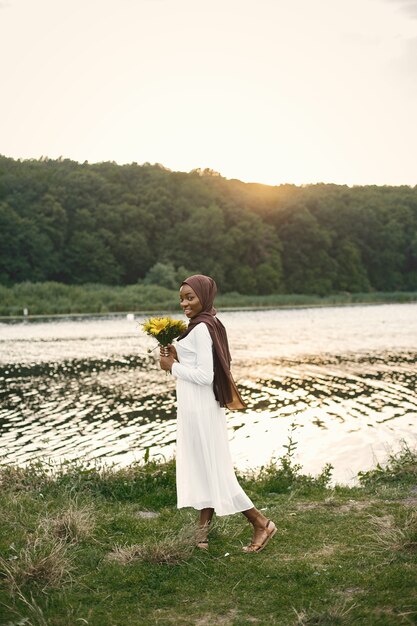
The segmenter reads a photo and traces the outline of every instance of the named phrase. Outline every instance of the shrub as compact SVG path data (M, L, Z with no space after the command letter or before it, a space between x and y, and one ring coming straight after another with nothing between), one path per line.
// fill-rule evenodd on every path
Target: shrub
M390 455L384 466L379 463L372 469L368 471L363 471L358 473L358 478L361 484L369 488L373 488L382 485L413 485L417 483L417 451L411 449L405 441L402 441L400 450L396 453Z
M329 462L325 465L322 471L318 476L314 477L310 475L301 473L302 465L294 463L293 459L297 443L293 440L293 435L298 425L292 423L291 429L288 439L288 443L284 446L286 453L281 457L277 459L272 459L268 465L261 467L256 477L252 477L252 481L256 481L257 488L264 493L287 493L294 490L301 492L309 492L312 490L322 490L327 488L330 482L333 467Z

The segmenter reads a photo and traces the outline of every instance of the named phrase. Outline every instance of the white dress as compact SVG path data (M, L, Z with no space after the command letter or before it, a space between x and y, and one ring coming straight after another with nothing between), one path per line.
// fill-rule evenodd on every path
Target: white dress
M206 323L199 323L186 337L175 344L179 362L175 362L172 368L172 374L177 380L177 439L176 464L177 508L192 507L199 510L206 508L214 508L217 515L226 515L249 509L254 506L239 484L235 475L229 447L225 410L221 408L214 395L213 388L213 360L212 341Z

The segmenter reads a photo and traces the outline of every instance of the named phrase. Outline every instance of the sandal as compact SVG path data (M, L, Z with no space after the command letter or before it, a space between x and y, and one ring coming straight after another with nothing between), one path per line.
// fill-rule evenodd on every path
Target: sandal
M196 541L196 547L202 550L208 550L208 537L210 522L206 522L203 526L199 526L195 539Z
M256 553L261 551L266 546L269 541L276 533L277 529L274 523L270 520L268 520L264 529L267 534L264 540L261 544L257 544L252 542L249 546L245 546L242 550L246 553Z

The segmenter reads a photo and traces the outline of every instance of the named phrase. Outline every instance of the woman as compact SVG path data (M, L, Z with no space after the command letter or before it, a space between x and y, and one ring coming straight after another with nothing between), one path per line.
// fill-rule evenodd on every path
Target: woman
M242 512L253 526L253 536L251 544L243 548L246 553L261 551L276 532L275 524L256 509L237 481L230 453L226 424L225 408L245 408L230 372L230 355L225 328L217 318L213 304L217 289L215 281L211 278L203 275L193 275L183 282L180 289L180 305L190 321L187 330L179 338L175 348L171 344L169 356L161 356L160 363L162 369L171 372L177 380L178 421L177 426L177 508L192 507L199 510L200 540L197 545L203 549L208 549L208 532L214 511L219 516Z

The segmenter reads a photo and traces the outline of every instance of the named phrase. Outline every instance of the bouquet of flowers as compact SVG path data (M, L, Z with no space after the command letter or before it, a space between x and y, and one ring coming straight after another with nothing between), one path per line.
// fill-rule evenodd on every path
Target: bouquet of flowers
M145 333L153 337L157 340L159 345L166 349L164 355L168 356L170 351L166 348L176 338L186 330L187 326L182 320L175 320L169 317L155 317L149 319L142 324L141 325Z

